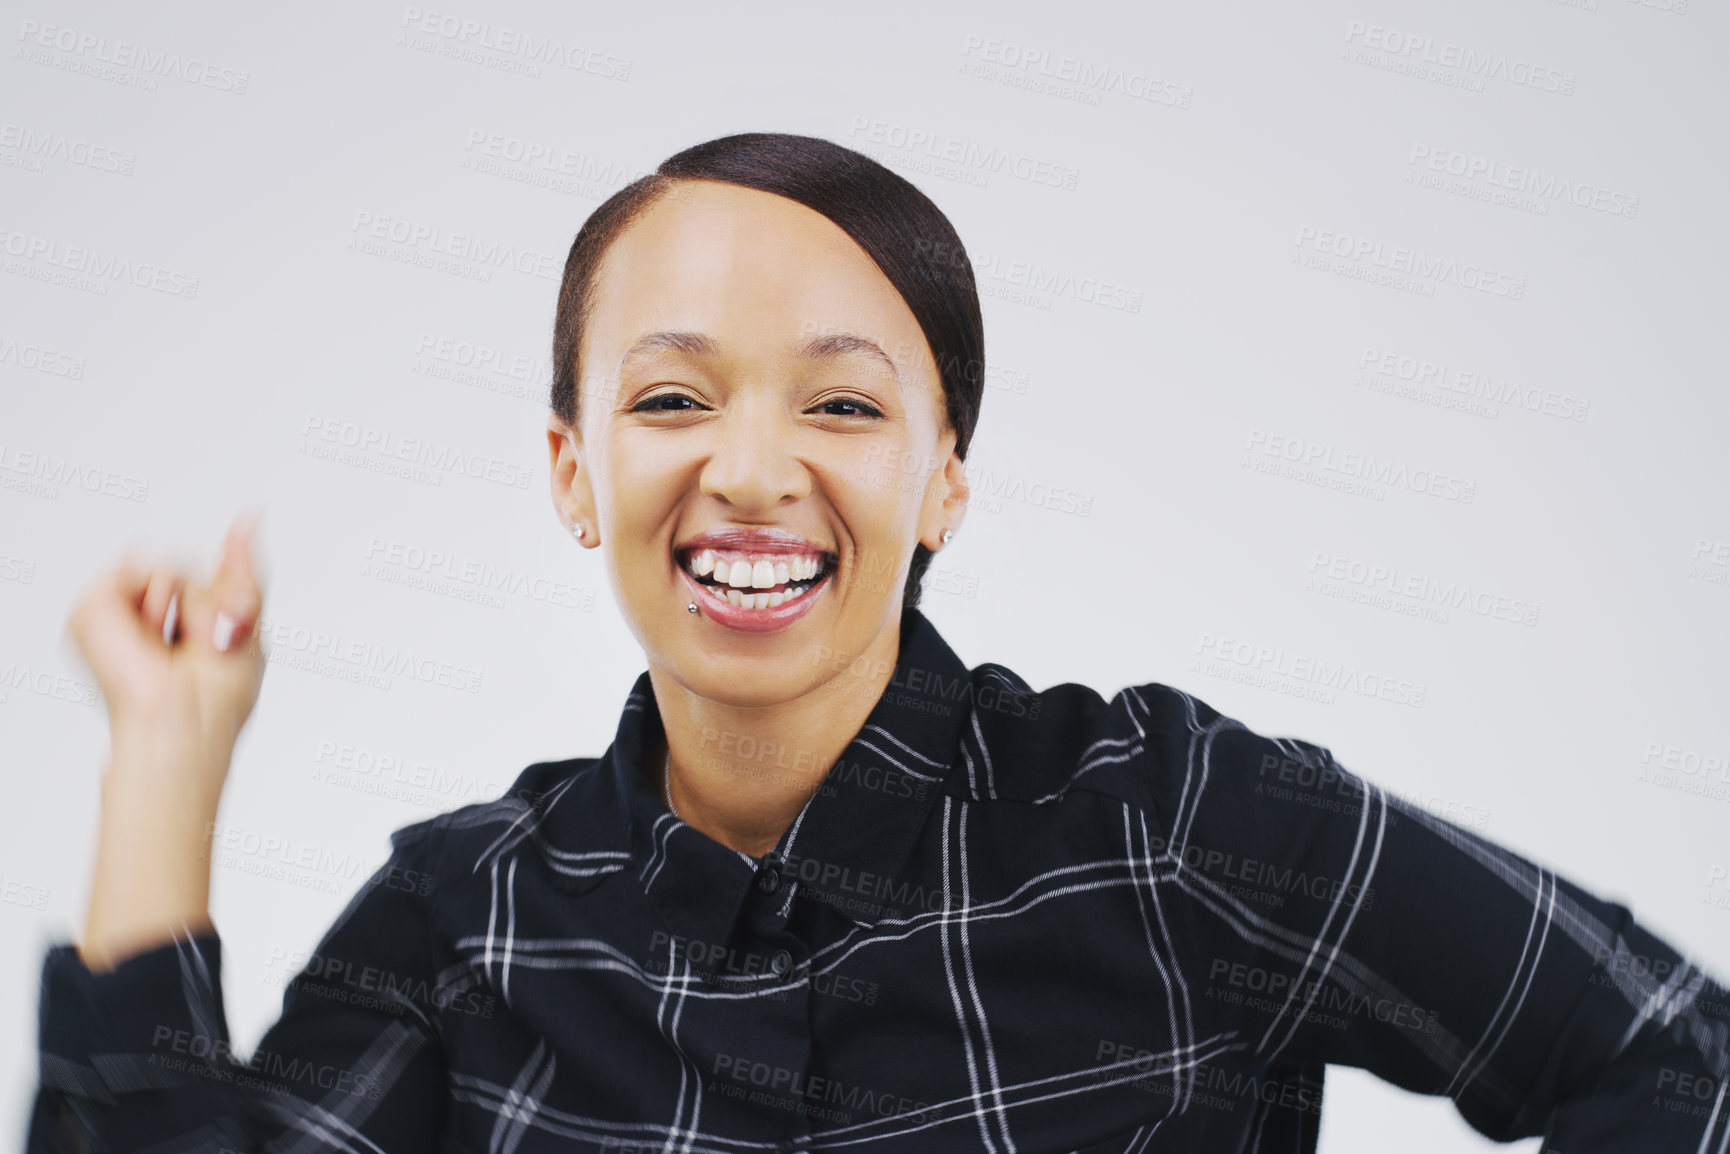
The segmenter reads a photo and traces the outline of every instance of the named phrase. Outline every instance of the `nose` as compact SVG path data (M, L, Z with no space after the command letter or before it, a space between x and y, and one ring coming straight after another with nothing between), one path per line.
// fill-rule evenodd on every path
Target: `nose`
M765 397L739 396L727 405L720 419L711 424L715 440L699 477L702 495L721 501L744 516L758 515L810 495L811 474L796 452L797 427L788 418L783 406Z

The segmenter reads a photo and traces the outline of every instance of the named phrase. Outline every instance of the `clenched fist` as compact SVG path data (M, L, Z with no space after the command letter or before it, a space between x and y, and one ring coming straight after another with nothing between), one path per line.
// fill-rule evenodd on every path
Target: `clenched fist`
M128 560L117 564L89 589L71 615L67 627L105 696L114 741L148 740L160 746L214 751L231 750L258 697L266 658L255 629L262 606L262 588L251 554L256 515L243 514L230 525L213 578L207 582L171 566L147 567Z

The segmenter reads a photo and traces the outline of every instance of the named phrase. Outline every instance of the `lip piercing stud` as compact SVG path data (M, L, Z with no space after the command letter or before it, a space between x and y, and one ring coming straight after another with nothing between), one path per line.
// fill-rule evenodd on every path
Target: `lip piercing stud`
M697 604L693 601L688 603L687 610L690 613L697 613L699 610Z

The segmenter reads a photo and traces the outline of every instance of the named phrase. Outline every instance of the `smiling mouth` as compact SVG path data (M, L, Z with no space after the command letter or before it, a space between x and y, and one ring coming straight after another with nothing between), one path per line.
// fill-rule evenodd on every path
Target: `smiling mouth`
M774 609L805 596L831 576L838 559L831 553L775 553L728 549L699 549L688 551L677 557L678 564L709 595L736 608L753 609Z

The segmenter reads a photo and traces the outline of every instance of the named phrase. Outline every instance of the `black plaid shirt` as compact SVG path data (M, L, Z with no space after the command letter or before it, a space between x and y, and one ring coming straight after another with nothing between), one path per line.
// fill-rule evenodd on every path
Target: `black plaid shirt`
M1726 1151L1726 990L1634 922L1628 912L1345 771L1323 746L1258 735L1181 690L1151 682L1106 698L1076 683L1036 692L998 664L967 669L919 610L905 611L894 681L774 852L759 861L721 845L671 816L638 765L661 721L646 672L635 683L604 755L529 765L509 794L396 830L390 861L355 896L285 994L282 1016L250 1056L228 1051L214 933L161 946L94 977L65 943L47 953L41 994L40 1085L28 1132L31 1150L360 1152L618 1150L737 1153L802 1151L1313 1151L1327 1062L1359 1066L1414 1092L1449 1095L1470 1125L1498 1140L1544 1134L1561 1154Z

